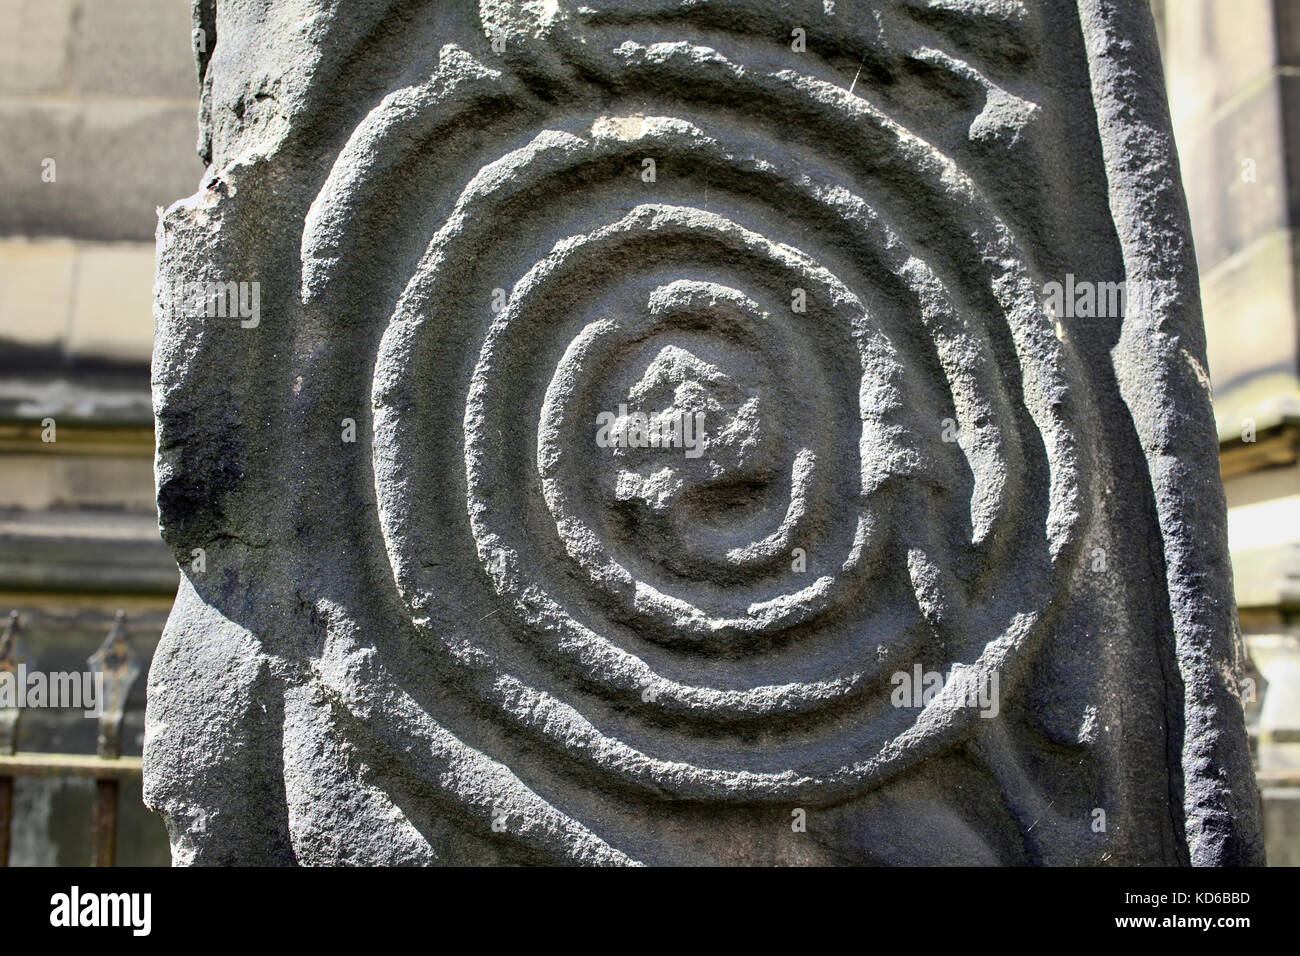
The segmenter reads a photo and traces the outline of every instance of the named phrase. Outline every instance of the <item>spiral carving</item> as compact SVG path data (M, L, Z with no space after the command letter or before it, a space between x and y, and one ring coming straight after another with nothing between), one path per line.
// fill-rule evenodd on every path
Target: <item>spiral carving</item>
M151 674L144 799L166 814L178 861L276 863L1162 863L1258 861L1258 824L1235 678L1240 663L1192 257L1148 10L1140 4L1003 0L390 0L352 5L289 0L209 10L202 141L209 168L199 191L160 215L158 285L250 279L261 288L256 326L160 309L154 367L160 528L182 567L181 587ZM1112 288L1140 281L1146 296L1113 314L1052 314L1044 289L1071 274Z
M626 784L680 797L743 802L843 799L962 737L975 717L960 693L943 693L919 710L891 707L889 675L921 663L978 677L997 670L1006 694L1069 578L1087 521L1087 402L1074 381L1073 359L1034 292L1039 284L1030 256L957 163L857 93L787 63L739 62L717 47L682 41L598 43L604 20L575 24L566 5L483 4L484 29L513 38L517 71L551 57L610 87L685 91L679 109L651 96L659 111L570 108L480 167L445 214L392 315L377 358L373 402L375 488L382 528L397 585L424 639L480 679L481 692L519 729ZM423 135L454 125L516 80L481 66L478 79L397 94L366 120L315 207L313 235L334 236L378 169ZM631 408L658 422L699 422L690 455L684 447L601 447L599 416ZM445 597L448 574L483 576L496 606L457 609ZM424 464L425 448L452 441L464 458L463 484ZM802 118L790 139L754 124L748 103ZM451 410L428 399L431 381L456 398L458 436L447 438ZM462 527L435 518L430 501L461 501ZM334 261L330 248L304 249L307 297L315 264ZM601 16L624 28L615 3ZM449 48L443 63L471 61Z

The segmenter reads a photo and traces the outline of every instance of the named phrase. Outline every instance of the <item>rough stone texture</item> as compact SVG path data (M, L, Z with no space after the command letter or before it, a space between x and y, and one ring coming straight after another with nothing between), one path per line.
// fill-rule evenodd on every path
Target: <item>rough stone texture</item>
M176 863L1259 863L1263 852L1238 690L1240 663L1196 274L1149 11L1129 0L1030 5L1009 0L618 2L369 3L338 12L325 0L230 1L194 14L215 41L202 58L204 185L161 217L155 373L160 521L184 577L150 674L145 800L167 816ZM596 422L622 405L660 415L704 412L702 450L600 447ZM1153 293L1145 309L1110 318L1052 316L1041 293L1068 273L1092 282L1144 281ZM262 290L256 327L166 306L177 282L257 282ZM996 713L970 706L955 680L919 707L896 706L896 678L917 668L998 685Z

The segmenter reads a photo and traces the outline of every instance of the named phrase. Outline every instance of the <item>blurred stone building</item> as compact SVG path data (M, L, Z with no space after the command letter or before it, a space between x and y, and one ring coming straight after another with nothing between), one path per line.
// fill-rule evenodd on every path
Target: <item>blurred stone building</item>
M0 616L19 609L29 669L79 671L106 636L116 610L125 609L133 647L146 665L176 590L176 566L158 537L153 499L150 365L155 209L195 191L202 169L195 153L197 96L188 0L0 0ZM93 781L20 777L15 783L11 860L12 864L84 864L89 862ZM18 750L95 754L97 723L75 711L29 709L18 724ZM122 788L117 860L121 864L165 864L169 859L161 820L143 808L138 781ZM123 733L123 753L139 755L142 747L144 678L134 685Z
M149 379L155 210L195 191L202 171L195 152L197 100L189 0L0 0L0 614L19 609L30 663L47 670L82 670L120 608L127 612L133 645L146 665L175 592L176 568L156 534ZM1153 0L1165 56L1170 96L1197 245L1242 624L1257 668L1255 701L1248 705L1264 780L1266 829L1271 863L1300 863L1300 787L1283 785L1300 770L1300 249L1300 4L1292 0ZM90 782L23 778L16 786L11 861L16 864L83 864L89 860ZM32 711L21 719L19 749L92 754L96 724L74 712ZM164 828L141 804L138 783L123 789L118 861L124 864L167 863ZM123 738L127 755L142 752L144 679L135 684Z

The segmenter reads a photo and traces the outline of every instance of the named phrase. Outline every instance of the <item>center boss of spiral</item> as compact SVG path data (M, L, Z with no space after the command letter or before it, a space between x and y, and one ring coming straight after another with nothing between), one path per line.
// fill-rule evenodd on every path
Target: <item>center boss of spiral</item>
M782 425L780 386L760 355L750 354L707 332L708 317L698 317L704 325L697 329L671 328L630 345L606 382L596 384L590 392L603 407L594 414L594 442L569 452L588 456L593 469L592 492L600 497L602 529L653 564L684 577L697 577L741 566L744 547L777 531L788 510L781 474L788 469L793 454Z
M606 599L605 606L619 620L669 642L680 641L683 626L706 646L787 625L809 581L782 580L797 574L792 556L801 539L808 543L818 457L812 444L817 436L807 392L821 377L808 361L808 350L789 324L737 289L716 281L681 279L633 287L645 295L641 311L594 318L573 338L550 380L538 425L538 465L547 505L567 552Z

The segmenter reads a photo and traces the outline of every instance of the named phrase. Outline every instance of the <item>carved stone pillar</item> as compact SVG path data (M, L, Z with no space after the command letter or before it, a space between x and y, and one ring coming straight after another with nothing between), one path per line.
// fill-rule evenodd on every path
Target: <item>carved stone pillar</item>
M1239 655L1196 277L1150 12L1129 0L1047 4L984 0L625 2L363 3L337 12L320 0L199 4L206 180L161 217L155 390L161 524L185 574L151 673L145 799L167 815L177 862L978 863L1258 863L1257 803L1237 691Z

